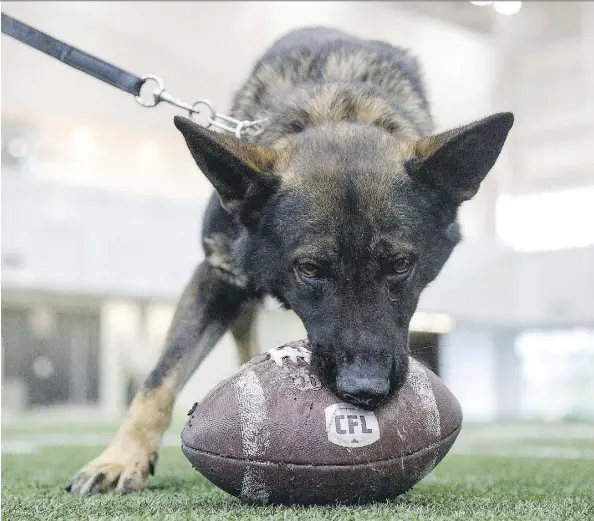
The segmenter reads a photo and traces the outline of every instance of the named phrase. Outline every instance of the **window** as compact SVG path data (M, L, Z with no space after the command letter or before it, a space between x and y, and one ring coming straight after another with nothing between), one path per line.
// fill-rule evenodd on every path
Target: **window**
M519 251L544 251L588 246L594 244L594 186L567 190L525 195L505 195L498 198L496 208L496 223L498 235L502 241Z
M550 420L570 419L581 420L591 420L594 416L594 381L592 377L594 370L594 330L581 329L571 330L539 330L527 331L519 335L516 341L516 351L521 361L522 375L522 401L524 416L532 418L542 418Z

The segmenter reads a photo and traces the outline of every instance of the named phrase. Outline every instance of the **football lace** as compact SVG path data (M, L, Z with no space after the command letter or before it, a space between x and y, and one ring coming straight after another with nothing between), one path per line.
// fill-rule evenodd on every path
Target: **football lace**
M267 352L272 360L279 366L283 366L283 360L287 358L293 363L297 363L298 359L302 359L309 364L311 359L311 352L303 346L296 346L288 345L278 348L272 349Z

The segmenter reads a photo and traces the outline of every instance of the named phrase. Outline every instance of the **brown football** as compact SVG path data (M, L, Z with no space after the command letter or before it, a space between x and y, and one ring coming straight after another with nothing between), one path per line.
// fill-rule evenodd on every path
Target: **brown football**
M214 484L233 495L252 503L302 504L359 503L393 498L411 488L439 463L453 444L461 428L462 414L458 401L438 377L412 358L407 379L402 388L373 411L363 410L343 402L322 386L309 369L309 353L306 342L295 342L256 357L241 367L236 374L219 384L198 404L194 404L182 433L182 450L192 465Z

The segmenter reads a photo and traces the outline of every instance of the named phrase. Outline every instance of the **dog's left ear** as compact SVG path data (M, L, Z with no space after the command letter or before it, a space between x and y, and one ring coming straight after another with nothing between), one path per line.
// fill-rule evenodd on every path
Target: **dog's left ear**
M247 224L256 221L263 205L279 184L279 177L272 172L278 159L277 153L273 150L246 142L236 138L207 130L187 118L176 116L173 123L183 135L190 151L199 168L208 178L218 193L222 206L231 214L238 215L243 222Z
M466 126L444 132L418 141L414 146L414 157L407 164L407 170L412 177L421 181L442 193L457 205L473 197L477 192L481 183L496 162L514 121L513 113L506 112L493 115Z

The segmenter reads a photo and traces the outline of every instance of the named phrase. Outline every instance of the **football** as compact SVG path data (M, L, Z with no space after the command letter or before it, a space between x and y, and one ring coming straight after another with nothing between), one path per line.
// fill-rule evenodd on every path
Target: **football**
M411 358L408 376L403 387L374 410L361 409L343 402L322 386L309 367L310 352L305 341L291 343L258 356L242 366L234 375L218 385L199 403L193 406L181 435L183 452L194 468L217 486L247 502L262 504L303 504L362 503L393 498L413 487L439 463L451 447L461 429L462 413L459 403L441 380L419 362Z

